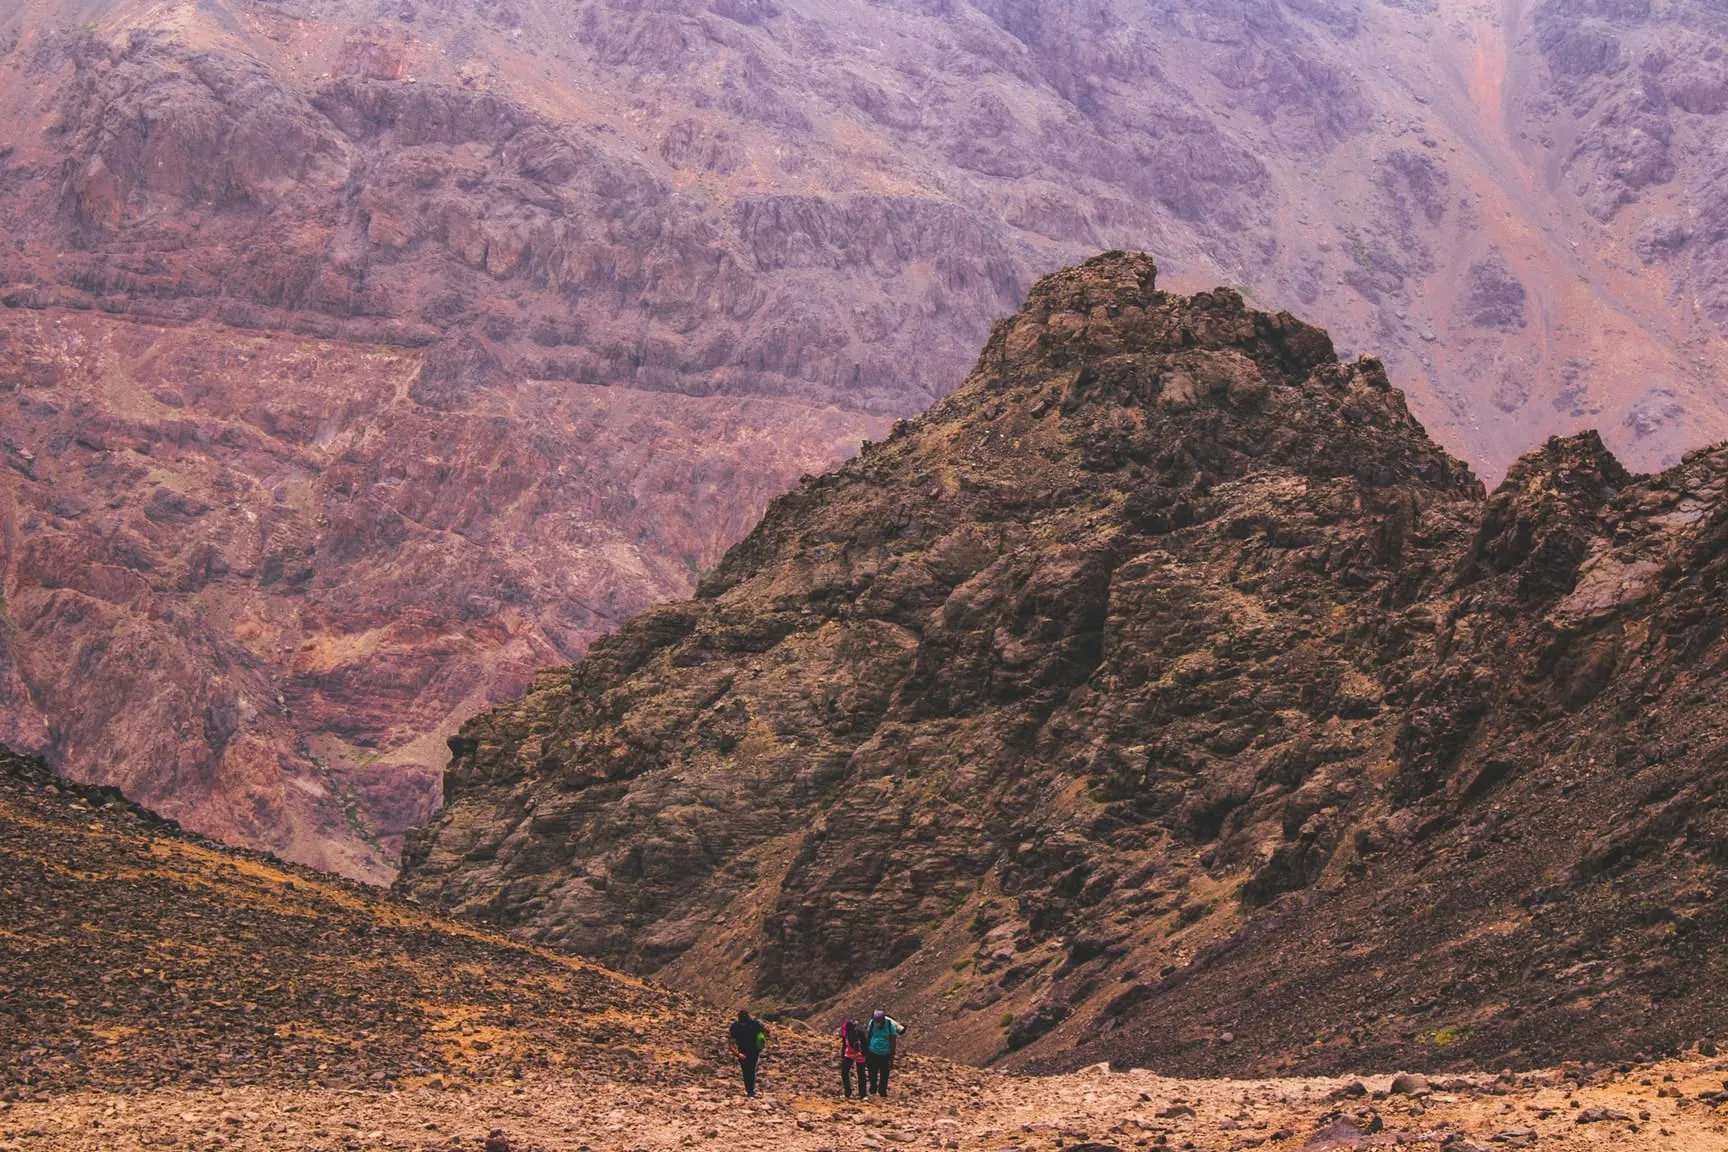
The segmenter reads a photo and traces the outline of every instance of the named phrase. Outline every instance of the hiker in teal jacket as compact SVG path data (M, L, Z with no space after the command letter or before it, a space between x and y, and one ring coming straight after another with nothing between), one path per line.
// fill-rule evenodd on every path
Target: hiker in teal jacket
M887 1015L884 1009L876 1009L865 1029L865 1057L870 1093L882 1097L887 1097L890 1072L897 1049L897 1038L905 1032L905 1027Z

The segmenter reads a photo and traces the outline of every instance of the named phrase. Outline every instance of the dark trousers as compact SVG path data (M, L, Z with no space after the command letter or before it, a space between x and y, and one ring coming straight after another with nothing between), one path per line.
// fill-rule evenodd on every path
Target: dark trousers
M888 1095L889 1076L893 1059L892 1055L869 1053L866 1056L866 1068L868 1075L870 1093L885 1097Z
M754 1096L756 1092L757 1071L760 1058L760 1053L744 1057L739 1061L745 1089L748 1096Z
M864 1063L842 1056L839 1063L841 1084L846 1097L850 1098L853 1093L853 1078L855 1074L858 1094L861 1098L868 1095L865 1067Z

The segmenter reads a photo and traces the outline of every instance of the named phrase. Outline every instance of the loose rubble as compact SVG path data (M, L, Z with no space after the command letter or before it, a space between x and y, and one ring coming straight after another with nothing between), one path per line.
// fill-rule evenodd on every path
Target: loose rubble
M138 1152L148 1149L296 1152L674 1152L694 1148L819 1152L826 1150L958 1149L967 1152L1105 1152L1154 1149L1230 1152L1252 1148L1319 1150L1400 1148L1418 1152L1498 1152L1502 1149L1659 1149L1668 1152L1718 1152L1728 1140L1728 1114L1698 1097L1721 1084L1728 1063L1697 1057L1594 1077L1581 1087L1559 1072L1447 1081L1446 1087L1414 1098L1391 1095L1389 1075L1365 1078L1369 1096L1339 1104L1337 1079L1175 1080L1137 1071L1037 1078L960 1069L933 1061L912 1061L902 1090L883 1103L852 1104L807 1082L811 1066L788 1069L766 1061L763 1098L744 1102L722 1068L682 1084L648 1085L543 1073L458 1087L402 1086L392 1091L262 1087L111 1094L82 1092L48 1102L0 1106L0 1148L10 1152ZM1659 1100L1651 1086L1669 1075L1683 1095Z

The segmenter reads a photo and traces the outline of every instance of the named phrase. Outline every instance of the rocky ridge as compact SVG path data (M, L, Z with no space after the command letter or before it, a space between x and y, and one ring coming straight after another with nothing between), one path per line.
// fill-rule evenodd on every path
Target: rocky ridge
M1365 1066L1495 1066L1656 1053L1722 1026L1717 952L1723 909L1714 836L1720 631L1713 625L1724 475L1720 448L1654 477L1631 477L1592 434L1552 442L1518 462L1493 494L1426 436L1374 359L1340 363L1323 331L1250 309L1228 289L1183 298L1156 290L1151 260L1115 252L1039 282L1020 313L998 325L964 388L843 467L782 498L686 601L651 610L452 739L444 813L410 840L401 887L436 907L713 996L762 995L817 1019L891 998L948 1054L1052 1069L1101 1060L1244 1073Z

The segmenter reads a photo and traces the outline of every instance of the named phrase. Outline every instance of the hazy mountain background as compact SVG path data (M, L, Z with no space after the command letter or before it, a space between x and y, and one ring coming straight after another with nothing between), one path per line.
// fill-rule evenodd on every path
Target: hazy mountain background
M1326 325L1346 352L1377 352L1433 436L1491 480L1546 435L1594 426L1628 466L1648 470L1728 434L1728 404L1717 382L1728 312L1728 150L1718 126L1728 101L1724 11L1702 0L1013 2L424 3L31 1L0 4L0 281L0 738L217 835L374 880L389 877L402 834L436 806L447 734L654 600L686 594L775 495L959 384L995 318L1015 308L1034 275L1112 246L1155 251L1170 288L1234 285L1253 302Z

